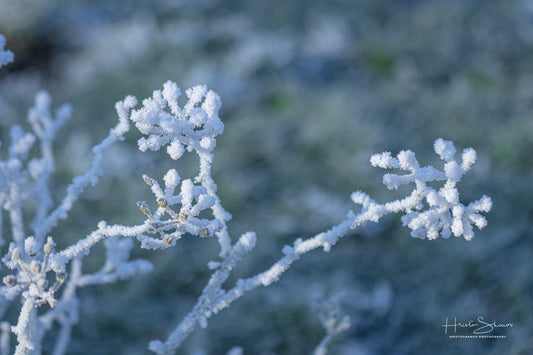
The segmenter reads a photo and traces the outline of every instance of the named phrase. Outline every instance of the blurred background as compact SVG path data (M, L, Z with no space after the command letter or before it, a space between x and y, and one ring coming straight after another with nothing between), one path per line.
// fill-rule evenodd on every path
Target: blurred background
M376 225L370 225L342 239L328 254L318 250L304 256L274 286L254 290L211 319L206 330L197 330L179 350L184 354L223 354L236 345L247 354L309 354L326 334L312 305L316 297L340 296L340 309L351 318L351 327L332 341L329 354L448 354L454 352L484 354L533 354L533 248L531 218L533 214L533 0L368 1L358 0L303 1L181 0L113 2L101 0L88 1L0 0L0 29L16 59L0 71L0 139L6 144L10 125L23 124L36 91L49 90L56 106L67 101L73 105L73 117L61 132L56 144L58 170L53 188L58 201L70 180L90 167L93 146L115 125L114 103L130 93L142 100L171 79L183 89L205 83L222 97L225 132L218 140L213 171L224 207L235 216L229 225L233 240L248 229L258 232L257 248L240 265L225 286L231 287L237 278L255 275L280 258L282 246L299 237L310 237L341 221L349 209L358 210L349 199L351 191L364 190L382 202L401 196L381 184L382 171L369 166L371 153L412 149L422 164L441 165L431 146L437 137L455 141L458 150L471 146L478 151L479 161L459 185L465 205L487 193L495 204L488 216L489 225L470 242L460 239L430 241L413 239L395 215ZM146 354L149 340L165 338L193 305L210 276L206 263L217 258L217 241L186 237L174 248L157 252L137 250L135 256L152 260L155 272L119 284L82 289L80 323L74 330L68 354ZM143 172L158 179L172 166L184 177L196 175L195 157L187 156L175 163L162 154L137 152L138 133L132 132L125 143L115 147L107 158L106 175L98 187L90 189L53 235L63 247L93 231L99 220L130 225L143 223L144 217L135 204L139 199L156 204L142 177ZM449 339L442 327L446 318L467 322L481 317L499 323L512 323L514 327L495 331L506 339ZM86 258L85 271L97 270L103 261L103 246Z

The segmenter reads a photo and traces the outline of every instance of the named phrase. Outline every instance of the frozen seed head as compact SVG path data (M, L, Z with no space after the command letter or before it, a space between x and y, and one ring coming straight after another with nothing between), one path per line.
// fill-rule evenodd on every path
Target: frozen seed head
M153 186L155 184L155 180L146 175L143 175L143 179L147 185L148 184L149 186Z
M18 248L14 248L11 252L12 258L16 260L19 260L21 258L21 254Z
M47 242L44 246L43 249L46 254L49 255L52 253L54 246L55 242L54 244L52 237L48 237Z
M157 202L160 207L164 208L168 207L168 203L165 199L161 198L158 198Z
M11 287L13 287L17 285L17 279L15 275L8 275L3 278L3 282L6 286Z
M66 279L66 274L64 272L60 272L56 274L56 281L59 283L63 283Z
M137 205L143 213L151 217L151 213L148 206L145 201L139 201L138 200Z
M30 270L35 273L37 273L39 272L41 268L41 264L37 260L33 260L29 265Z

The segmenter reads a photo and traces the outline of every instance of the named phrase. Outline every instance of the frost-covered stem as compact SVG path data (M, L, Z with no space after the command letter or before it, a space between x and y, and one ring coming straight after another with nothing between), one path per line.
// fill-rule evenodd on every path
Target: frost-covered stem
M327 353L327 347L331 340L334 334L330 333L327 333L321 341L317 346L313 352L313 355L326 355Z
M19 315L18 322L16 326L11 329L17 336L17 340L18 344L15 351L15 355L27 355L32 353L40 353L38 347L41 345L34 341L34 334L35 330L34 326L36 321L36 311L34 307L34 301L30 298L25 299Z
M40 192L40 201L39 205L34 222L32 225L33 232L36 236L37 240L40 245L44 244L44 238L47 233L39 233L42 224L46 217L49 210L53 206L53 201L48 184L49 185L49 174L43 174L38 180L37 184Z
M9 182L10 194L10 199L9 214L12 232L12 236L13 240L17 245L18 247L22 247L24 242L25 237L23 217L21 202L20 188L17 183Z
M107 226L105 222L100 222L98 226L98 230L92 232L86 237L80 240L75 244L70 246L59 253L60 256L65 257L69 260L79 255L83 255L88 253L90 249L100 241L106 237L113 236L133 237L137 237L148 231L149 227L148 225L141 225L129 227L118 225Z
M90 185L95 186L98 182L100 177L103 173L103 167L104 157L107 150L113 143L124 139L124 135L129 129L129 123L126 111L128 108L133 106L133 103L127 103L119 102L116 106L120 121L115 128L111 129L109 135L99 144L93 148L94 158L91 168L84 174L73 179L72 183L68 186L66 195L60 204L43 222L35 233L37 240L43 240L45 236L49 233L51 229L55 227L59 221L67 217L69 211L80 195Z
M52 148L52 139L48 139L48 137L43 136L43 132L37 131L36 133L40 138L40 145L43 158L46 163L46 168L42 175L37 182L38 186L38 190L41 194L39 207L36 214L34 227L36 236L40 224L46 217L49 210L53 206L53 201L49 187L49 178L51 173L55 171L55 165L54 156ZM40 242L43 243L42 239Z
M231 269L224 270L225 261L222 264L221 269L217 270L204 290L198 302L193 309L183 320L164 343L158 341L151 343L149 349L162 354L170 354L174 352L195 328L198 323L198 319L206 319L222 310L249 291L261 285L267 286L278 280L281 275L302 255L317 248L322 247L327 250L349 231L364 222L363 218L370 220L369 216L365 215L366 209L358 215L354 215L351 211L345 220L328 231L317 235L304 241L300 239L296 240L292 247L286 246L282 252L286 255L265 271L255 276L237 282L237 286L226 292L219 288L227 278ZM206 298L207 294L217 296L214 298Z
M194 330L198 324L204 329L207 325L207 320L213 313L213 304L223 291L220 286L226 281L237 262L255 246L255 233L249 232L243 235L239 240L228 252L225 258L211 277L193 309L180 323L164 343L160 341L154 341L150 343L149 349L161 354L172 354L180 345Z
M349 213L348 217L342 222L328 231L317 235L304 241L299 239L294 242L292 247L288 246L284 247L283 252L286 255L265 271L255 276L242 280L237 281L237 285L233 288L222 295L213 306L215 313L222 309L227 307L234 301L239 298L247 292L261 285L267 286L278 280L281 275L290 267L293 262L299 259L301 255L317 248L322 247L327 250L349 231L351 230L353 225L357 218L353 213Z
M326 301L326 300L319 301L316 308L318 318L319 318L326 331L326 335L322 339L313 352L313 355L327 355L328 346L334 336L335 336L350 328L350 317L342 314L340 309L339 298L338 297L333 297Z
M38 207L35 218L32 224L32 228L37 239L37 241L40 245L44 244L44 239L47 233L39 232L46 219L49 211L53 204L53 200L49 186L49 182L50 174L55 170L55 166L51 141L45 140L41 138L41 150L43 155L43 159L46 161L46 169L37 181L38 190L40 195Z
M228 233L228 229L226 225L226 220L227 222L229 214L222 206L220 199L216 193L217 186L211 176L211 165L213 157L213 154L199 153L200 161L200 171L199 176L201 183L207 190L208 195L215 197L215 203L212 208L214 217L222 223L223 227L220 231L216 232L217 237L221 248L220 256L224 257L231 247L231 240Z
M268 286L274 282L278 281L281 275L290 268L290 266L304 254L321 246L327 252L342 237L352 230L368 221L378 222L381 217L407 209L417 204L424 196L424 184L417 184L417 188L408 197L381 205L368 197L363 205L362 211L356 215L350 211L346 219L326 232L321 233L304 241L297 239L292 246L286 246L282 249L285 256L272 265L269 269L250 278L238 280L236 286L227 291L221 290L221 285L228 277L230 272L234 265L227 262L231 257L231 252L211 278L194 308L183 320L164 343L159 341L154 341L150 343L149 349L161 354L172 354L194 330L199 321L206 324L207 319L221 310L228 307L236 300L248 292L260 286Z
M75 258L72 262L70 275L69 280L62 295L60 302L68 302L75 297L75 293L77 286L77 282L81 275L81 258ZM67 347L71 337L71 332L74 321L69 318L61 320L60 321L61 328L54 347L52 354L55 355L61 355L65 354ZM77 307L77 303L73 306ZM75 311L77 314L77 308Z
M333 332L326 334L319 344L317 346L313 352L313 355L326 355L327 353L327 348L333 337L343 331L349 327L349 323L347 320L345 323L341 323L338 328L333 331Z

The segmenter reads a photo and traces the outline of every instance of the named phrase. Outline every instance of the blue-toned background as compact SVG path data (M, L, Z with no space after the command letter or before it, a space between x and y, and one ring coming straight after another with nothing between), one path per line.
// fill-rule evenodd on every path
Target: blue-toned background
M223 354L234 346L241 346L246 354L309 354L326 333L310 306L316 294L331 296L343 291L342 310L352 319L352 327L334 340L330 354L447 354L452 353L533 354L533 248L531 218L533 214L533 0L472 1L280 1L86 1L0 0L0 30L16 60L0 71L0 139L7 142L8 126L22 123L38 89L47 89L56 103L71 102L75 113L57 140L56 198L60 198L68 181L89 167L92 148L115 123L114 103L130 93L142 99L171 79L183 89L199 83L206 84L222 96L225 133L218 139L213 172L225 208L235 216L229 224L234 241L242 231L256 230L259 243L226 285L230 287L238 277L254 275L281 257L281 247L299 237L310 237L341 221L348 210L358 208L348 199L352 191L362 189L382 201L400 196L381 185L381 171L368 163L371 153L412 149L423 164L441 164L431 148L436 137L453 140L458 148L474 147L479 155L478 162L460 184L463 203L489 194L495 203L486 227L470 243L460 239L429 241L412 239L397 215L345 238L328 253L313 251L292 267L276 285L255 290L210 320L208 329L196 331L180 351L186 353ZM137 255L152 260L156 267L154 273L112 286L92 287L81 292L80 324L75 328L68 354L145 354L148 340L164 338L193 305L210 275L206 264L217 257L216 240L185 238L175 248L156 252L138 251ZM135 204L140 199L156 205L141 177L144 172L160 179L168 168L175 166L182 176L194 173L195 161L188 156L175 165L161 154L136 151L137 133L130 133L126 142L114 149L107 162L107 177L78 204L69 220L56 229L54 238L65 245L91 232L102 218L112 223L139 224L145 219ZM508 336L504 339L448 339L441 326L447 318L465 322L480 317L502 323L513 323L513 327L494 332ZM86 266L88 271L99 268L102 256L94 255Z

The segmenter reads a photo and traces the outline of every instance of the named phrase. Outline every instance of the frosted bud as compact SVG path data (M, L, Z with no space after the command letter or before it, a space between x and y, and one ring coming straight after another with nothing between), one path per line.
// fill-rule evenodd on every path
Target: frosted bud
M47 241L43 248L44 252L49 255L50 254L51 254L55 245L55 244L53 241L52 237L49 237L48 236Z
M137 100L134 96L130 95L129 95L124 99L123 104L125 108L132 108L136 106L137 104Z
M163 208L166 208L168 206L168 202L164 199L162 198L158 198L157 201L158 205Z
M468 148L463 150L462 157L462 164L461 166L464 171L466 171L470 169L472 165L476 162L477 158L477 154L475 150L471 148Z
M186 90L186 94L188 97L191 103L195 104L201 102L207 91L207 87L204 85L198 85L193 87Z
M246 232L246 233L242 235L239 239L239 244L243 245L247 251L248 251L254 248L256 243L256 234L253 232Z
M26 254L31 255L29 256L34 256L38 253L39 249L38 245L33 236L30 236L26 238L24 242L24 247Z
M149 186L153 186L156 182L154 179L146 175L143 175L143 179Z
M194 186L191 180L187 179L182 182L181 188L182 206L188 208L191 206L194 195Z
M427 232L427 236L428 240L434 240L438 238L439 234L438 230L435 228L429 228Z
M16 260L21 258L21 254L19 248L16 247L11 250L11 254L12 258Z
M3 282L6 286L11 287L15 286L17 283L17 279L15 275L8 275L3 278Z
M168 188L174 188L178 185L180 181L180 177L178 173L175 169L171 169L169 170L168 170L164 177L165 186Z
M453 160L456 150L453 144L454 143L450 141L446 141L441 138L439 138L435 141L434 145L434 149L437 154L444 160L448 162Z
M176 141L172 141L170 145L168 145L167 150L167 152L172 159L175 160L179 159L183 154L184 152L184 148L182 144L179 141L175 140Z
M177 84L171 81L168 81L164 84L162 94L164 99L168 102L169 107L170 107L173 114L178 114L180 111L177 100L181 94L181 92Z
M469 217L471 221L475 224L477 228L481 229L487 226L487 220L482 216L478 214L471 214Z
M483 195L480 200L474 202L468 205L470 207L477 211L489 212L491 210L492 206L492 201L489 196Z
M221 103L220 97L215 93L213 91L209 91L206 95L205 100L204 104L203 102L202 108L207 114L210 118L217 114L219 109L220 109Z
M168 350L164 343L158 340L156 341L151 341L149 344L148 349L154 352L162 354L166 351L168 351Z
M370 161L372 165L372 166L376 167L385 168L399 168L400 166L398 159L392 157L390 152L382 152L384 153L375 154L371 156Z
M29 266L31 271L35 272L33 273L38 273L40 271L41 265L37 260L32 260Z
M215 140L213 138L207 137L203 137L200 141L200 145L202 148L207 150L210 151L214 148L215 144Z
M58 272L56 275L56 281L59 283L63 283L66 279L66 273L62 272Z
M211 261L209 262L208 263L208 267L210 270L214 270L218 269L221 265L221 263L219 262Z
M398 157L399 163L400 163L400 167L405 170L409 170L413 171L420 168L418 161L416 159L415 155L412 151L408 150L406 151L400 151L397 157Z

